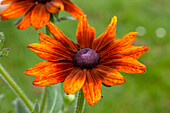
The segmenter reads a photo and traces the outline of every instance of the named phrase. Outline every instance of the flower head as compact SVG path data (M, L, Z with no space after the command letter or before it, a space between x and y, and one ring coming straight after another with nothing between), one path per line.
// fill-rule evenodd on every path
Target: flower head
M0 3L3 4L7 4L11 3L4 11L0 12L1 20L5 20L19 17L25 14L25 15L19 24L17 25L18 29L23 30L27 28L31 25L36 29L39 29L45 26L49 20L50 18L50 13L56 13L64 10L70 13L75 19L79 20L81 15L83 15L84 14L82 10L69 0L4 0Z
M66 94L73 94L82 88L87 103L93 106L100 100L102 94L101 91L101 83L108 86L114 86L119 85L125 83L125 79L118 71L134 74L138 73L144 73L146 68L145 65L137 61L138 58L149 48L145 46L136 47L138 46L132 46L132 44L135 39L136 32L131 32L126 35L120 39L114 39L116 36L116 31L117 17L115 16L113 17L111 22L104 33L94 40L95 34L95 29L92 27L90 27L87 21L86 16L82 16L78 24L77 32L76 36L77 38L78 44L75 43L68 38L52 23L48 23L47 26L54 38L46 35L41 32L39 35L39 39L40 43L29 44L28 48L36 53L40 58L47 60L47 61L42 62L27 70L24 73L31 76L37 76L33 82L34 85L42 87L59 83L64 81L63 87Z

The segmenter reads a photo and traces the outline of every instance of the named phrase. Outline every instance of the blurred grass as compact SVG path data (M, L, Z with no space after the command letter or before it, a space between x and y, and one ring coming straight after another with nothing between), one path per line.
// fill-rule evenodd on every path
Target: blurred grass
M96 107L92 107L86 103L85 113L170 113L170 73L170 37L170 24L169 20L170 16L170 9L169 11L170 4L169 0L133 0L129 1L117 0L72 0L80 7L81 7L88 16L89 24L96 28L96 37L100 35L105 30L111 19L115 14L118 18L117 31L117 36L118 38L123 36L127 33L135 30L138 26L142 26L145 28L146 32L144 36L137 36L135 41L135 45L144 45L150 48L139 60L147 66L147 71L143 74L137 75L133 75L122 73L126 79L126 84L114 87L103 87L102 90L103 97L98 104L97 102ZM9 47L10 49L9 55L6 57L0 58L0 61L4 67L10 73L12 77L25 93L32 102L34 102L36 98L40 99L41 92L41 88L31 85L34 78L23 74L23 71L33 66L37 63L42 61L38 56L26 48L27 44L38 42L38 34L41 30L36 31L31 27L23 31L17 30L15 25L12 24L18 19L13 19L6 21L0 21L0 31L5 32L6 39L4 47ZM0 95L4 93L4 97L0 101L0 113L6 113L12 110L8 108L13 108L12 101L17 97L4 81L0 79ZM66 20L56 24L67 36L76 42L76 35L77 21L70 21ZM156 32L155 34L157 28L164 28L166 31L166 35L162 38L157 37ZM61 15L69 15L62 11Z

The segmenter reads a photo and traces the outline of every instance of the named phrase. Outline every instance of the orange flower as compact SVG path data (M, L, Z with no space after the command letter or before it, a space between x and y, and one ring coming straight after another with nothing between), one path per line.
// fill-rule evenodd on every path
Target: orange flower
M66 94L73 94L82 88L87 103L93 106L100 100L101 96L101 83L108 86L114 86L119 85L125 83L125 79L118 71L134 74L144 73L146 68L145 65L137 61L138 58L149 48L145 46L136 47L131 45L135 39L136 32L131 32L126 35L121 39L114 39L116 36L116 31L117 17L115 16L113 17L111 22L104 33L94 40L95 34L95 29L92 27L90 27L87 21L86 16L82 16L79 22L76 35L78 44L75 43L68 38L51 22L47 24L48 29L54 37L54 38L44 34L41 32L39 35L39 39L40 43L29 44L28 48L36 53L40 58L47 60L47 61L42 62L27 70L24 73L31 76L37 76L33 82L34 85L42 87L59 83L64 81L63 87Z
M56 13L64 10L70 13L75 19L79 20L81 15L83 15L84 14L82 10L69 0L3 0L1 4L7 4L11 3L4 11L0 12L1 20L5 20L19 17L25 14L25 15L20 23L17 25L18 29L23 30L27 28L31 25L37 30L45 26L49 20L50 18L50 13Z

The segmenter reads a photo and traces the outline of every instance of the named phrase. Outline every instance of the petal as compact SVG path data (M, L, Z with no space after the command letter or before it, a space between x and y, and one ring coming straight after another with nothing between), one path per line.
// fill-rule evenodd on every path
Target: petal
M32 43L34 44L29 44L27 47L31 50L35 52L40 58L51 61L67 60L73 61L72 60L73 58L63 50L63 48L57 46L53 46L48 44L38 43Z
M76 35L78 43L79 44L81 48L91 48L91 46L95 36L95 29L92 27L90 27L86 18L86 15L82 16L81 17L81 18L78 24Z
M24 17L21 22L17 25L17 28L21 30L27 29L31 24L31 15L32 11L29 11Z
M137 46L132 46L132 47L125 49L121 51L119 51L119 54L122 55L129 56L135 59L137 59L149 49L147 46L135 47Z
M59 41L70 50L74 52L78 52L78 45L76 44L71 40L64 35L59 28L58 28L51 22L47 23L47 25L48 29L50 32L54 37L55 38Z
M31 21L32 25L36 30L41 28L45 26L49 20L50 19L50 15L48 11L46 9L44 4L43 4L40 3L36 5L32 11L31 17Z
M86 80L82 89L83 89L83 93L86 100L88 104L91 104L89 105L94 106L95 104L96 102L97 104L101 97L102 92L101 94L101 81L98 76L92 73L92 70L88 70L87 73L87 75Z
M57 40L56 39L44 34L45 33L41 32L39 34L39 40L41 44L48 44L52 46L56 46L61 48L59 49L62 49L62 51L67 53L68 54L72 56L74 55L74 53L70 51Z
M122 38L120 39L116 39L110 42L109 44L99 51L98 50L98 54L101 56L103 56L107 57L109 53L111 56L112 53L117 54L115 53L119 53L119 51L126 49L132 46L132 42L133 43L135 39L135 35L139 34L136 32L131 32L127 34Z
M104 83L106 85L110 86L114 86L119 85L125 83L126 80L125 79L119 72L116 72L118 71L114 69L109 67L110 66L98 65L97 64L96 68L93 69L93 73L94 73L99 76L103 84Z
M62 2L60 1L62 0L51 0L51 1L46 3L46 9L51 13L57 13L59 10L62 11L64 10L64 6Z
M71 72L74 68L72 63L62 62L60 62L56 63L58 62L50 63L48 64L48 61L45 61L45 62L37 64L37 65L32 68L29 69L24 72L26 74L31 75L29 74L36 76L35 80L33 82L34 85L42 87L45 86L52 85L62 82ZM46 62L47 64L45 64ZM46 65L43 65L44 64ZM52 65L49 65L50 64Z
M74 93L81 89L84 84L86 78L86 74L87 70L85 69L83 69L83 70L79 68L75 68L67 77L64 82L63 86L64 90L67 95L70 94L76 94Z
M26 13L28 11L30 11L28 10L34 6L34 3L29 1L23 0L25 1L18 1L14 2L10 5L3 11L0 13L1 19L1 20L5 20L19 17Z
M41 62L37 64L33 67L25 71L24 70L24 74L26 74L30 76L40 76L42 77L47 76L58 71L68 68L70 68L74 67L73 63L65 62L56 62L44 61L42 62Z
M96 51L98 51L102 49L103 48L116 37L116 32L117 18L118 17L114 16L111 21L111 22L106 29L104 33L99 36L99 37L95 39L93 43L92 48L93 49Z
M132 74L137 74L144 73L146 69L146 66L135 59L131 57L119 55L114 55L116 56L111 56L111 57L102 61L99 62L103 62L101 64L108 66L117 70L118 71L124 72Z
M4 0L0 3L3 5L4 4L8 4L12 2L17 1L18 0Z
M64 10L71 14L76 20L79 20L82 15L84 15L83 11L77 6L69 0L62 0L62 1L64 5Z

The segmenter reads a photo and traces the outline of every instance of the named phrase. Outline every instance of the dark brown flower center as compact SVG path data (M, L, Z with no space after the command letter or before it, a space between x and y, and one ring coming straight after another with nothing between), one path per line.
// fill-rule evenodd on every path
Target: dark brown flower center
M94 67L94 66L98 64L99 60L99 56L98 53L97 53L93 50L89 48L84 48L86 49L82 49L76 53L73 57L73 61L75 66L78 67L85 68L89 69Z
M41 3L46 3L48 1L52 1L50 0L34 0L35 2L36 4L36 2Z

